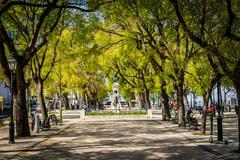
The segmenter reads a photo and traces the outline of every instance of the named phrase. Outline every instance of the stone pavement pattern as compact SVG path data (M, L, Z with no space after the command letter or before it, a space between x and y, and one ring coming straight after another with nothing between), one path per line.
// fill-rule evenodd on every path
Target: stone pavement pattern
M56 125L51 127L50 130L46 131L41 131L38 133L31 133L32 136L30 137L20 138L22 137L16 137L15 140L15 144L8 144L8 127L0 128L0 160L4 160L9 159L19 153L29 149L36 145L37 145L42 142L47 140L49 137L54 136L54 135L59 133L66 128L75 123L78 121L79 121L79 113L81 112L74 110L76 111L64 111L63 114L63 123L60 125ZM57 117L60 114L56 112Z
M187 140L183 135L173 131L160 124L161 122L145 120L120 120L118 121L102 121L98 122L96 121L80 122L74 125L60 133L25 152L21 153L13 158L19 160L24 159L45 160L49 159L64 160L72 159L85 160L150 160L156 159L171 160L184 160L188 159L197 160L205 160L218 159L220 158L204 150L195 144Z
M53 159L100 159L112 160L125 159L147 160L150 159L194 159L223 159L227 160L240 159L240 154L230 152L238 147L236 114L232 112L225 113L223 126L224 130L224 136L230 137L229 138L230 143L227 145L211 143L208 142L209 124L207 126L207 135L199 135L199 131L193 131L189 132L188 129L183 129L178 127L170 122L159 121L159 117L152 120L145 118L128 118L122 119L117 118L109 120L107 119L88 119L79 121L79 111L63 111L63 125L54 126L48 131L44 131L27 138L16 138L16 144L8 144L8 128L0 128L0 160L11 159ZM216 131L216 120L214 123L214 131ZM196 114L197 118L201 118L200 114Z

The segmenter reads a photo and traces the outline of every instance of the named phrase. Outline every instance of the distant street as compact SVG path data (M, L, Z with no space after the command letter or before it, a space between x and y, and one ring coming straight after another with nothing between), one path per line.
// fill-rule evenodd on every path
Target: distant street
M22 152L16 157L13 159L22 159L47 160L51 159L60 160L76 159L81 160L155 160L164 159L167 160L188 160L186 159L202 160L219 159L219 158L186 139L183 135L177 132L173 133L172 130L166 128L162 125L158 124L162 122L146 120L124 120L118 120L120 121L80 122L65 130L61 133L41 143L28 151Z

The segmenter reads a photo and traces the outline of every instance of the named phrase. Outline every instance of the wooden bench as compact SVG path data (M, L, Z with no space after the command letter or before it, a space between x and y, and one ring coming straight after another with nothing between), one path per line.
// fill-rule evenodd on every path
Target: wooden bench
M171 122L174 124L178 124L179 119L179 115L178 112L176 112L174 117L172 119L171 117Z
M1 128L4 124L4 121L11 116L7 115L0 115L0 126Z
M61 120L58 120L55 114L53 114L49 115L49 116L53 125L57 125L60 121Z
M185 117L186 127L189 127L189 131L192 129L190 128L195 128L193 129L198 130L198 127L202 125L198 124L198 122L196 118Z

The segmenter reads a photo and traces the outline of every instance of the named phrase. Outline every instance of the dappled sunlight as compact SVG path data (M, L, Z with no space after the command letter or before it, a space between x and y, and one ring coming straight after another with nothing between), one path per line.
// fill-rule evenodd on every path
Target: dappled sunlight
M189 159L200 160L199 154L205 155L203 158L209 160L215 156L203 150L195 144L189 142L178 133L174 133L163 127L154 121L129 121L128 123L124 123L120 119L120 122L110 123L101 123L101 125L97 122L85 123L81 122L65 130L61 133L55 136L33 148L23 153L19 154L16 158L23 159L40 159L45 156L50 158L55 156L55 159L75 159L104 160L108 159L121 160L129 159L134 160L134 159L139 160L166 159L166 160L175 158L180 159L185 159L182 157L189 157Z

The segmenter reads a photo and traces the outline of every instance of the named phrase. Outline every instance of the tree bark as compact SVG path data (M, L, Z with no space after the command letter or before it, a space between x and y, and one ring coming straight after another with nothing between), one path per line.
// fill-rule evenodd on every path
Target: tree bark
M177 88L177 101L179 116L179 123L178 121L179 127L184 127L186 126L185 121L185 110L183 98L183 83L181 82L176 86Z
M240 151L240 87L239 82L237 79L235 82L234 80L234 85L236 89L237 93L237 103L238 101L237 108L238 122L238 138L239 142L238 147L238 151Z
M30 133L28 119L28 115L26 103L26 96L25 91L27 86L25 81L24 74L24 67L19 64L17 66L15 84L13 84L14 88L13 96L14 98L14 118L16 122L16 136L25 137L30 136Z
M150 109L151 108L150 95L149 97L150 94L148 89L145 89L144 97L145 101L145 109Z
M221 76L219 73L218 75L214 77L211 81L209 88L204 92L203 99L203 104L204 102L202 109L202 123L200 132L201 134L205 134L206 130L206 125L207 109L209 100L214 86L221 77Z
M185 118L185 110L183 98L184 94L183 90L184 74L185 73L182 73L179 78L175 85L177 93L177 99L178 113L179 117L178 122L179 127L186 127Z
M188 100L187 93L185 93L184 96L186 104L186 106L188 107L188 111L189 110L191 106L190 105Z
M43 83L42 81L38 81L36 85L37 85L37 90L38 98L40 105L42 116L43 119L46 119L48 116L47 109L45 103L43 92Z
M193 92L193 107L196 111L197 108L196 99L196 94L197 93Z
M145 108L145 99L143 93L139 93L138 95L141 109Z
M170 108L169 103L169 97L168 95L165 87L166 83L164 82L161 86L161 92L162 102L161 102L163 106L163 110L162 114L163 120L170 120L171 116L171 114L169 108Z
M210 91L206 92L205 92L203 96L203 103L202 112L201 127L200 132L201 134L205 134L206 132L206 125L207 111L208 103L210 95Z

